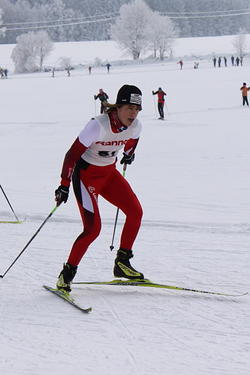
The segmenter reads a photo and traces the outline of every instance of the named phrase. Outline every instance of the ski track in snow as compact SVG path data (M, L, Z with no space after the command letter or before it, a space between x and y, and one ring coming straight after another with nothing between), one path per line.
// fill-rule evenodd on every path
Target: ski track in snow
M75 71L70 79L62 75L54 80L45 75L15 76L0 83L2 103L0 129L1 184L23 224L0 224L1 252L1 275L5 271L36 231L53 207L54 191L58 185L61 165L65 153L86 121L99 111L99 103L93 103L93 96L100 87L106 88L113 101L117 90L124 83L136 84L143 89L143 110L140 114L143 125L143 133L139 144L135 162L128 170L126 176L133 186L144 207L144 219L134 250L133 265L153 281L190 288L238 293L249 291L250 238L249 209L250 205L249 150L250 133L248 109L241 108L240 86L250 73L248 60L243 68L212 69L211 62L202 61L198 71L184 68L181 72L167 63L156 69L152 66L114 67L109 76L100 70L91 76ZM140 375L248 375L250 363L249 295L242 297L223 297L176 291L145 288L109 286L74 286L72 295L81 306L94 308L90 314L82 314L43 289L43 283L53 286L75 238L82 230L72 192L69 201L60 207L7 274L0 282L1 293L0 316L0 368L3 375L74 375L78 373L86 375L129 375L133 373ZM102 218L102 231L80 264L76 280L111 280L115 252L109 249L116 210L100 199ZM151 118L157 117L151 91L160 85L166 87L168 111L164 123ZM0 220L11 220L14 216L0 193ZM115 241L117 249L124 216L120 212Z

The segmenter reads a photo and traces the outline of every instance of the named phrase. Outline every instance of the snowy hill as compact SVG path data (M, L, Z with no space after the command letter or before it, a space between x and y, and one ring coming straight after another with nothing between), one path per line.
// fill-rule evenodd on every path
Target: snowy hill
M109 75L104 68L94 69L90 76L86 70L74 70L70 78L63 72L57 72L54 79L49 73L22 75L11 75L9 79L0 79L0 140L1 184L19 217L25 221L21 224L0 224L1 256L0 274L4 272L24 247L54 206L54 191L59 184L61 166L65 153L89 118L99 113L99 103L94 101L93 96L101 86L114 102L118 88L125 83L138 85L143 93L143 110L139 115L143 128L134 163L128 168L126 176L141 201L144 211L143 223L134 248L133 265L154 281L193 288L239 293L250 290L249 275L250 251L250 175L249 171L250 149L250 109L242 107L240 88L244 80L249 84L249 59L245 60L243 66L214 68L210 59L201 61L198 69L193 69L193 60L189 59L181 71L175 61L156 64L113 66ZM53 285L75 239L82 229L72 190L69 201L60 207L0 283L1 291L0 318L1 372L5 375L73 375L77 374L96 375L163 375L249 375L250 328L248 322L250 306L249 296L239 297L219 297L183 292L120 287L76 286L71 295L83 306L92 306L93 310L89 315L84 315L44 290L42 284ZM109 251L116 209L100 198L102 225L101 235L92 245L80 265L76 280L111 280L115 252ZM155 99L150 92L160 86L167 92L166 121L159 121ZM0 220L13 219L13 214L0 190ZM105 59L100 50L90 49L84 55ZM121 212L115 242L117 248L124 218ZM1 45L1 61L9 62L9 55ZM217 43L210 44L204 50L217 53ZM195 41L191 40L188 49L194 51ZM106 44L106 55L115 57ZM67 52L61 50L54 58ZM227 53L233 53L229 43ZM180 55L187 55L182 48Z

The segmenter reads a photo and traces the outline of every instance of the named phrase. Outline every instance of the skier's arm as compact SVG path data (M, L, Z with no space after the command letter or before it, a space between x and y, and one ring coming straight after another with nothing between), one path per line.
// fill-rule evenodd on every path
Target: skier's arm
M66 154L64 160L61 175L61 185L68 187L70 186L71 178L76 162L80 159L81 155L86 151L87 147L82 144L79 139L78 137L74 142L69 150Z
M78 137L72 145L68 152L66 153L62 169L61 176L61 185L67 186L69 187L71 181L71 177L76 163L81 157L90 145L97 140L100 132L100 127L98 121L91 119L87 124L81 132Z
M61 178L61 183L59 187L55 190L55 201L57 202L57 206L59 206L62 202L66 203L68 199L70 182L71 182L71 178L75 165L77 161L84 152L86 151L87 147L80 143L79 138L77 138L67 153L66 153L62 169Z
M125 147L124 148L123 156L121 160L121 164L130 164L134 161L135 157L135 150L139 140L139 138L135 139L129 139L126 143Z

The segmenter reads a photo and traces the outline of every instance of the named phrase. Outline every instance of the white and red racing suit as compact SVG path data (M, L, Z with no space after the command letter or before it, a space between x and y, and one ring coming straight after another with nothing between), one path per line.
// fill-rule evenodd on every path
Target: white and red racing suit
M61 184L65 186L69 186L72 178L74 191L77 201L83 223L83 231L78 237L74 243L67 262L73 266L77 266L91 243L96 239L100 232L101 228L101 220L98 205L98 196L100 195L108 201L123 211L126 216L125 222L121 236L120 244L120 248L131 250L141 224L142 210L140 203L138 199L127 181L116 168L116 163L118 151L123 148L126 155L132 155L138 142L141 129L141 124L138 119L135 119L132 124L128 127L122 125L118 118L116 110L107 114L103 114L89 121L66 154L63 165L61 176Z

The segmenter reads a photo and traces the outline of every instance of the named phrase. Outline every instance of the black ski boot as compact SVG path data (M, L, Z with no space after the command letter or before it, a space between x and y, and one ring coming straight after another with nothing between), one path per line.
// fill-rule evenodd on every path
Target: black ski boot
M129 279L144 279L144 275L141 273L135 270L131 265L129 259L131 259L133 256L132 250L128 250L120 248L117 252L117 256L115 260L115 263L113 271L115 277L121 277Z
M73 279L77 271L77 266L73 266L68 263L66 263L65 265L64 263L63 269L59 275L58 280L56 285L57 289L66 291L67 292L71 292L71 288L70 286Z

